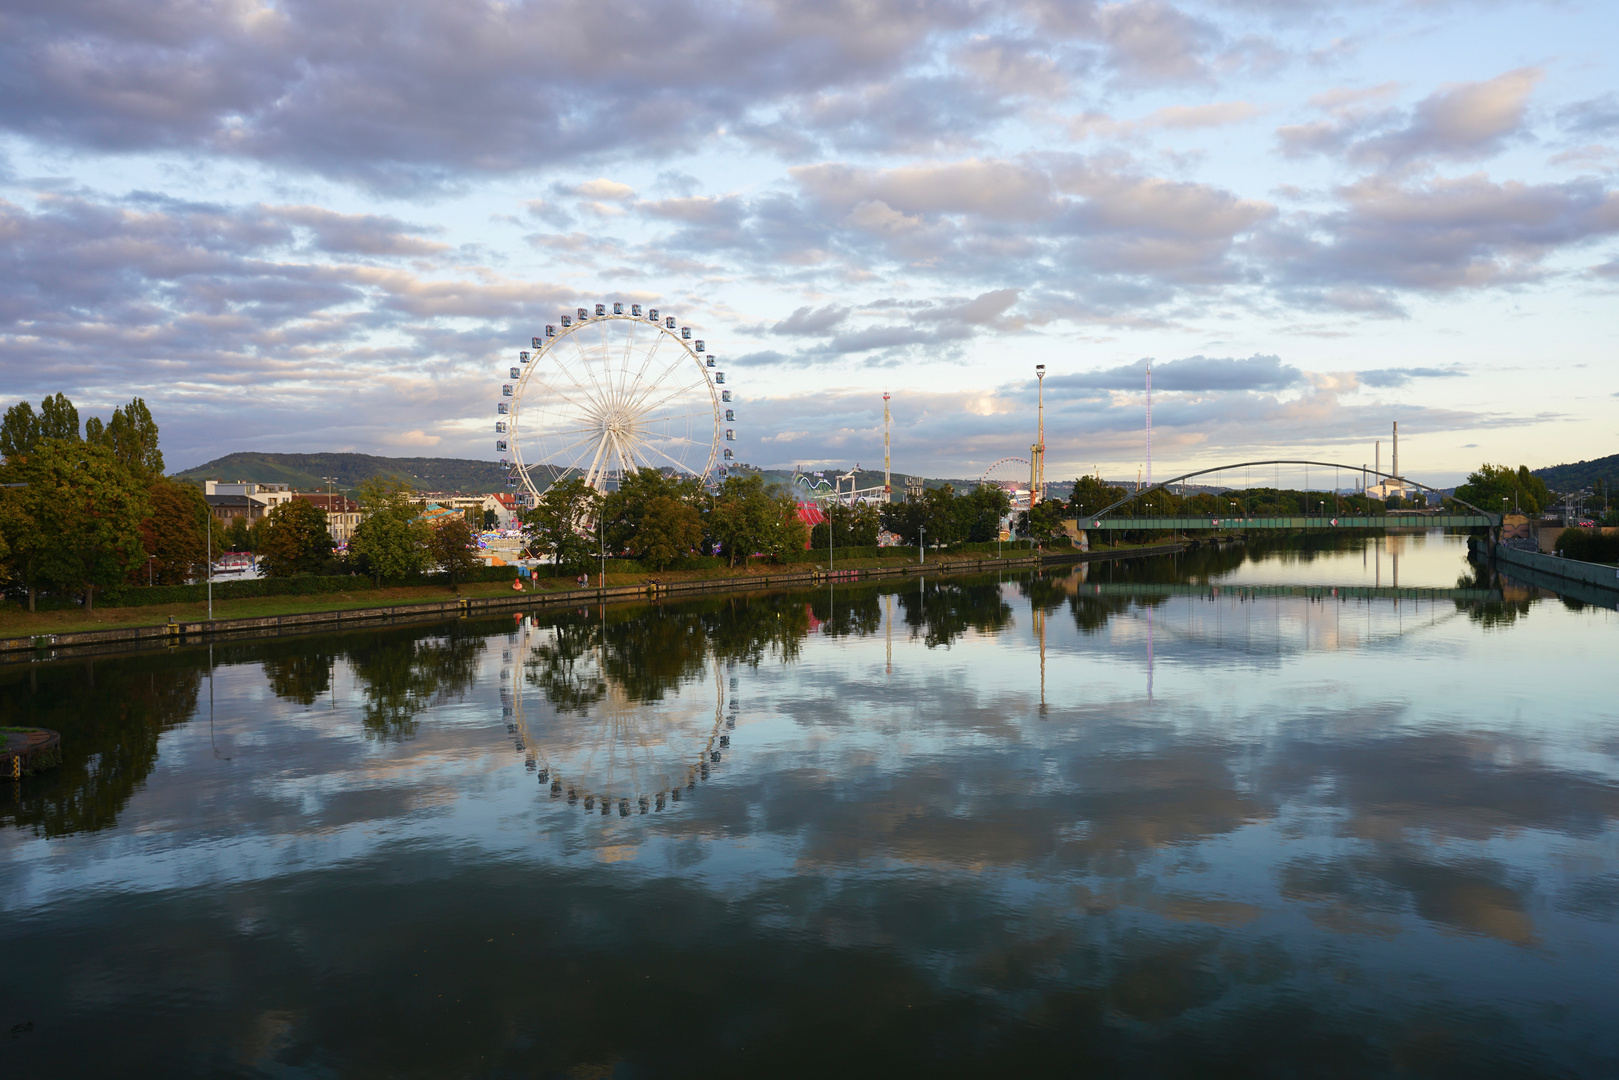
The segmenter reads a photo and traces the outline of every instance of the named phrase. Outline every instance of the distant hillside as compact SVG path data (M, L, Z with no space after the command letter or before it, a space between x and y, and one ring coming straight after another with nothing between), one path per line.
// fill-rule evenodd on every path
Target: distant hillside
M295 489L312 491L326 488L324 477L335 477L338 491L352 491L367 479L378 476L398 476L420 491L474 494L505 490L505 471L497 462L455 458L393 458L354 453L259 453L241 451L175 474L176 478L200 485L204 479L288 484ZM934 488L949 484L961 494L977 484L976 478L926 478L925 487ZM859 489L882 485L882 471L862 468L856 474ZM793 474L791 470L762 470L766 483L789 485ZM1048 495L1065 499L1072 487L1072 480L1048 481ZM908 474L894 471L891 482L897 499L902 499ZM841 471L829 468L822 473L831 482ZM752 471L749 466L739 465L738 472Z
M1594 481L1600 479L1611 484L1619 484L1619 453L1601 458L1532 470L1533 474L1543 479L1553 491L1569 493L1592 487Z
M178 478L199 484L205 479L290 484L294 489L313 490L326 488L324 477L335 477L338 490L352 490L371 477L395 475L422 491L476 494L505 490L505 471L497 462L454 458L393 458L354 453L234 453L174 475Z

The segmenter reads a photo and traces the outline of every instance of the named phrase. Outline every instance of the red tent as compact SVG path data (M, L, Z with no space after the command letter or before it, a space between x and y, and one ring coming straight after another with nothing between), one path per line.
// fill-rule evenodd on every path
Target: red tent
M817 525L826 521L826 517L815 502L797 504L797 514L800 520L811 530ZM807 551L812 546L807 538L804 546Z

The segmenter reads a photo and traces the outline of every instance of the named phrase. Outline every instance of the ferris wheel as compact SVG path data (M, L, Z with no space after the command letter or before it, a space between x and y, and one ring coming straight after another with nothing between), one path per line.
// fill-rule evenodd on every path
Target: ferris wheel
M979 480L980 485L993 485L1006 491L1014 509L1027 509L1029 504L1030 461L1017 457L1005 457L992 464L982 475Z
M725 476L734 452L722 443L735 440L732 393L705 342L654 307L643 315L641 304L597 304L592 312L582 306L532 339L532 350L520 351L497 404L496 447L508 469L508 485L532 503L553 483L576 475L598 491L611 491L624 476L643 468L661 469L706 483Z

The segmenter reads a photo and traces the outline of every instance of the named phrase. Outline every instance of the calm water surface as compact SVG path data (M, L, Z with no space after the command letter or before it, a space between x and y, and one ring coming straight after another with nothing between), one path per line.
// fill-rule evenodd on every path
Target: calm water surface
M1614 703L1616 613L1508 588L1500 599L1368 600L1251 595L1234 585L1489 587L1458 539L1429 534L1325 549L1210 553L1037 577L937 579L336 635L0 669L0 723L44 724L64 733L65 768L0 790L0 1075L366 1077L953 1076L1619 1076L1619 709Z

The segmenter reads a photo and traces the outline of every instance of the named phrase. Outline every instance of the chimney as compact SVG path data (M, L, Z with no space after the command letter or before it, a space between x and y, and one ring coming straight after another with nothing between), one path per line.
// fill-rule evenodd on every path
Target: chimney
M1401 475L1399 470L1398 457L1398 423L1393 421L1392 446L1392 461L1391 470L1394 476L1398 479ZM1403 492L1403 484L1401 484L1401 489Z

